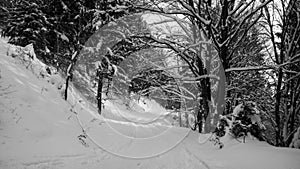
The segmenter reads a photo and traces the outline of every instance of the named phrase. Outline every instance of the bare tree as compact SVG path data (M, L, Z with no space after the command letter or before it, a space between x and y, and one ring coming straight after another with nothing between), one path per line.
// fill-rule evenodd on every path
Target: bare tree
M202 32L209 40L210 38L220 58L221 63L225 70L230 68L230 62L236 49L247 34L248 30L256 24L261 17L263 7L267 5L271 0L265 2L251 1L235 1L223 0L212 3L212 1L203 1L179 0L170 2L161 0L150 0L145 4L133 4L136 8L160 14L169 19L177 22L181 26L181 31L186 33L185 37L181 36L168 36L160 39L160 43L163 43L171 49L177 52L186 63L196 79L207 75L209 71L207 66L206 61L202 61L203 55L201 55L201 43L203 43ZM210 112L209 105L211 101L209 81L209 78L205 78L197 81L199 92L202 94L199 102L198 123L206 119L207 116ZM222 111L223 106L221 103L218 107L218 111Z
M264 23L262 25L265 29L265 35L270 39L271 45L267 50L273 63L277 66L275 73L275 99L274 112L276 124L275 133L276 131L276 145L278 146L282 145L289 140L294 131L295 116L299 111L300 107L299 100L299 87L300 75L299 71L300 54L299 50L300 36L300 13L299 9L300 5L300 0L294 0L288 1L283 0L279 1L273 1L273 3L268 6L264 7L265 17Z

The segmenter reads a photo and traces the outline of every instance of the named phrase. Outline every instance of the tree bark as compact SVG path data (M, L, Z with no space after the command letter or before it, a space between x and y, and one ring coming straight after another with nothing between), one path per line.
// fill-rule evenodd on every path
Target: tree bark
M209 102L211 98L210 83L209 78L204 78L206 79L201 79L199 83L198 84L199 91L201 92L199 104L199 108L197 122L198 120L199 126L199 132L202 133L204 128L203 125L204 124L209 113ZM199 75L205 75L207 74L207 70L204 67L202 60L198 57L197 58L197 66L199 71Z
M198 129L199 133L203 133L202 132L203 121L202 123L203 116L203 110L202 112L201 108L199 108L199 109L197 113L197 123L196 124L198 125ZM198 107L202 107L200 106Z
M72 55L71 62L67 70L67 76L66 80L65 89L64 99L67 100L68 96L69 81L72 80L73 74L73 68L76 63L78 55L79 55L79 49L78 51L76 50Z
M67 100L68 96L69 80L70 82L71 76L67 76L66 80L65 89L64 95L64 99Z
M103 78L101 75L98 80L98 84L97 95L97 100L98 112L100 116L102 112L102 92L103 82Z
M282 138L281 140L281 127L280 120L281 122L280 111L281 95L281 89L283 77L283 73L282 68L280 68L278 74L278 81L276 89L276 95L275 100L276 98L275 107L275 113L276 129L276 146L280 146L281 142Z

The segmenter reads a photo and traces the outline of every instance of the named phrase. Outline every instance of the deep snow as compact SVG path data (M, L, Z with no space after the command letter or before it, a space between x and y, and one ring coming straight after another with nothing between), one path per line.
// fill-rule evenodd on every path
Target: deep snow
M124 169L143 169L148 168L159 169L199 169L203 168L220 169L300 169L300 149L279 148L273 147L264 142L260 142L252 138L247 138L245 143L241 143L227 136L222 139L225 147L220 149L211 142L207 140L210 135L202 135L184 128L172 127L172 120L164 109L152 101L146 100L143 103L131 100L129 108L117 101L107 101L105 104L104 117L97 114L95 108L84 99L79 100L80 96L74 89L70 91L70 98L68 102L64 101L56 84L52 85L42 78L38 78L15 59L6 55L8 45L4 39L0 39L0 165L0 169L38 169L87 169L111 169L117 168Z

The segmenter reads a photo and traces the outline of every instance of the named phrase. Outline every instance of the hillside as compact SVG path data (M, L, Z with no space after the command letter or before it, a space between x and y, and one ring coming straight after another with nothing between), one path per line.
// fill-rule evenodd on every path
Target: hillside
M0 169L18 169L22 168L31 169L97 169L101 168L108 169L126 168L135 169L185 169L208 169L299 169L300 163L300 149L279 148L273 147L264 142L260 142L250 137L246 139L246 143L242 143L227 136L223 137L224 148L220 149L207 139L211 135L201 135L188 129L171 126L172 121L168 119L163 109L154 102L147 100L143 103L133 101L129 108L121 104L122 100L105 102L104 117L98 115L93 107L88 104L75 89L70 90L71 97L68 102L63 100L57 86L49 83L44 79L36 76L16 59L6 55L8 45L4 39L0 39L0 160Z

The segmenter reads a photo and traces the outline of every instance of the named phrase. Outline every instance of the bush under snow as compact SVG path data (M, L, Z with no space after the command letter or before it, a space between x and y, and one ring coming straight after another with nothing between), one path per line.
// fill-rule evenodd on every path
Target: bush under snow
M34 51L33 44L30 44L24 47L12 45L8 48L7 55L12 57L18 60L23 64L25 65L27 69L31 71L37 78L43 78L56 87L57 89L62 90L64 89L64 80L54 67L52 67L45 64L38 59L37 59L36 55Z
M233 111L233 113L226 116L222 116L217 127L214 132L218 137L220 137L224 136L227 132L235 138L238 138L244 136L244 137L248 135L249 133L253 136L260 140L264 140L263 132L265 129L265 127L262 122L260 117L260 113L257 108L256 104L253 102L246 102L236 106Z

